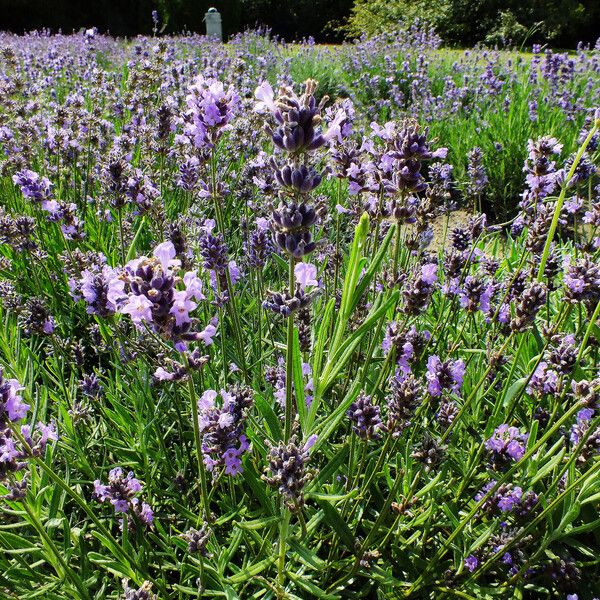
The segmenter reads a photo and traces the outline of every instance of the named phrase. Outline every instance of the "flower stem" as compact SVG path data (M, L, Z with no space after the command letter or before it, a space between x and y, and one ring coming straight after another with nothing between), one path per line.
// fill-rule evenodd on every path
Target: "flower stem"
M576 360L576 367L580 364L583 354L585 350L593 329L596 325L596 323L600 316L600 301L596 305L596 306L593 314L586 329Z
M202 504L202 509L205 521L210 521L210 509L206 477L206 471L202 456L202 442L199 427L199 419L198 408L194 384L192 374L189 370L189 360L188 362L188 387L192 409L192 413L193 427L196 451L196 455L200 480Z
M293 417L293 353L294 331L294 316L293 313L287 318L287 336L286 359L286 386L285 417L284 440L286 443L291 436ZM291 296L294 292L295 284L295 277L294 272L295 260L293 256L289 257L289 292Z
M126 259L125 251L124 234L123 225L122 212L122 208L119 208L117 212L118 218L119 235L120 239L121 257L122 265L125 265Z
M289 509L282 505L282 522L280 528L278 563L277 571L278 571L277 579L280 586L283 586L285 582L285 565L287 546L287 540L290 518L290 513Z
M587 147L598 130L598 125L594 124L580 148L566 177L563 183L561 191L557 201L553 217L547 237L540 263L537 276L537 281L542 281L544 274L546 263L550 252L550 248L557 228L562 208L568 187L570 181L574 175L576 170Z

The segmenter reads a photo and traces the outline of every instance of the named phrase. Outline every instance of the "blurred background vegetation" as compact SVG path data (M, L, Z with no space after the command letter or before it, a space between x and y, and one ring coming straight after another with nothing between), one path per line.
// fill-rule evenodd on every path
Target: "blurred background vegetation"
M247 29L265 25L274 33L290 41L312 36L317 42L330 43L396 29L399 21L409 24L417 18L433 23L446 44L456 46L471 46L477 43L492 45L546 43L562 48L574 48L579 41L594 44L600 32L600 0L95 0L87 2L80 0L0 0L0 30L19 32L45 28L66 33L95 26L102 32L109 32L118 37L152 33L151 11L158 10L161 20L160 29L165 33L178 33L184 31L204 32L203 16L208 7L214 6L222 13L225 36Z

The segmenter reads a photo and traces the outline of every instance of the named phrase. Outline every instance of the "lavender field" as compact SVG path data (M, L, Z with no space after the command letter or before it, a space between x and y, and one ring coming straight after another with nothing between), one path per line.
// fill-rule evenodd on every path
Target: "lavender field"
M424 598L593 600L600 590L600 46L565 53L537 47L521 51L443 49L434 31L417 25L406 31L337 46L283 43L263 32L246 32L221 45L194 34L118 40L90 30L74 35L0 35L0 599L101 600Z

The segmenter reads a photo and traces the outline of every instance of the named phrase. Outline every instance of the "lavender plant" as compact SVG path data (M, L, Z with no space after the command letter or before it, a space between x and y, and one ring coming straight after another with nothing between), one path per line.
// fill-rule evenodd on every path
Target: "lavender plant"
M189 597L264 598L593 598L600 586L596 555L600 485L600 379L599 362L600 289L599 64L597 47L569 55L535 48L532 54L441 49L432 30L413 28L402 40L383 36L326 50L308 44L291 46L250 31L220 45L195 35L162 36L154 16L154 37L119 42L92 29L82 34L0 34L0 508L0 597L181 599Z

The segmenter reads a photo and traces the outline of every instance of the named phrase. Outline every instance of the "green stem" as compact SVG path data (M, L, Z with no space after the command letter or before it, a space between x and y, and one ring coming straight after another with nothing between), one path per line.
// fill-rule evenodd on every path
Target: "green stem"
M542 281L544 274L546 263L550 252L550 248L557 228L562 208L566 195L569 183L575 173L577 167L588 145L598 130L598 124L595 122L588 135L581 146L563 183L561 191L557 201L553 217L546 241L537 275L537 280Z
M278 567L277 569L278 573L277 578L279 585L283 587L285 580L285 566L287 546L287 541L290 519L290 513L289 509L282 505L283 516L282 514L282 521L280 529L278 559Z
M118 221L120 241L121 257L122 265L125 265L126 259L124 239L123 223L122 216L122 208L119 208L117 212L118 216Z
M284 440L286 443L291 436L293 417L293 360L294 324L294 317L293 312L287 319L286 373L286 386L285 417ZM295 277L294 273L295 261L294 257L290 255L289 264L289 292L291 296L294 292L295 284Z
M209 500L206 477L206 471L202 456L202 442L199 427L199 420L198 407L192 373L189 367L189 360L188 363L188 387L192 409L193 427L196 451L196 455L200 480L201 488L202 508L205 520L210 522L211 518Z
M479 390L486 380L493 367L491 364L486 369L482 376L460 409L452 423L449 426L444 433L441 438L442 443L446 440L451 432L458 423L464 413L475 398ZM503 354L513 336L513 332L511 332L506 339L499 352L500 356Z
M481 498L464 517L455 529L445 538L444 542L434 556L428 563L414 582L407 593L407 596L417 592L421 587L426 578L437 565L457 537L461 534L464 529L472 520L475 515L479 512L486 501L493 496L501 485L510 479L515 472L525 464L546 442L567 421L583 406L578 402L573 405L552 427L548 429L538 442L525 453L520 460L515 462L496 483L493 487L484 494Z
M394 284L397 280L398 276L398 266L400 253L401 241L401 229L400 224L398 221L396 224L394 252L393 261L393 276Z
M597 302L595 310L591 318L583 338L576 360L576 366L579 365L584 351L586 347L591 334L593 328L596 324L596 322L600 316L600 302Z
M548 517L557 506L561 502L575 489L592 476L600 467L600 463L597 463L554 498L537 517L526 526L517 536L491 556L470 578L469 581L487 571L500 556L514 546L530 532L536 530ZM534 562L545 550L550 543L548 539L541 543L535 554L526 561L515 575L506 583L513 584L523 574L530 564ZM560 529L552 529L552 535L550 539L557 539Z
M340 243L340 214L336 208L336 213L335 256L335 265L334 282L333 293L335 296L338 286L339 273L340 265L340 259L339 255ZM338 179L337 188L337 199L338 205L341 205L341 179Z

